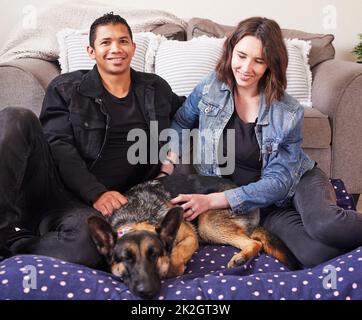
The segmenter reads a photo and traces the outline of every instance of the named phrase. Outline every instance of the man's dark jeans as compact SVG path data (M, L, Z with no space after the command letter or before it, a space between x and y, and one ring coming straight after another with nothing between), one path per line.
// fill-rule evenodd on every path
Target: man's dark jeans
M90 236L87 224L88 217L92 215L100 215L97 211L83 203L75 197L65 188L51 155L50 148L43 134L40 122L34 113L26 109L18 108L6 108L0 112L0 247L6 243L12 254L29 253L50 256L72 262L94 267L100 266L103 262ZM14 227L23 228L29 231L14 232Z
M279 237L291 250L304 267L312 267L335 257L362 245L362 214L352 210L346 210L337 206L334 190L325 173L317 167L303 175L298 185L291 206L284 208L279 208L274 206L261 210L261 225L271 232Z

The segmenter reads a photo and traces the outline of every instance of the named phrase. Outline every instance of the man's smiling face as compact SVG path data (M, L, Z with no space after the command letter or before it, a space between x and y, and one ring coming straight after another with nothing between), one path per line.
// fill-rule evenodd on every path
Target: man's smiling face
M120 23L115 24L101 25L97 27L95 40L94 43L94 47L88 46L87 50L90 58L96 60L97 65L100 72L108 74L119 75L129 71L131 62L135 52L136 47L134 42L133 42L126 26Z

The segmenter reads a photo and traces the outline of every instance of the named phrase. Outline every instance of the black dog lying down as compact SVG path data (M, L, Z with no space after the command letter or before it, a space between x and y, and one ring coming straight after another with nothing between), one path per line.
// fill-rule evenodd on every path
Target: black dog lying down
M104 255L112 273L120 277L134 294L147 299L153 298L159 291L161 279L180 275L184 272L186 264L199 246L199 240L209 243L230 245L242 250L231 258L228 264L229 268L241 265L262 250L275 257L291 269L297 268L298 262L284 244L277 238L258 226L259 220L259 210L238 216L233 216L230 210L211 210L202 214L198 218L197 226L183 220L183 211L181 207L171 205L169 201L179 194L200 193L205 194L222 191L236 187L230 181L222 178L193 175L188 176L172 176L142 183L134 187L127 193L128 203L118 210L106 221L97 217L92 217L88 221L92 237L100 253Z

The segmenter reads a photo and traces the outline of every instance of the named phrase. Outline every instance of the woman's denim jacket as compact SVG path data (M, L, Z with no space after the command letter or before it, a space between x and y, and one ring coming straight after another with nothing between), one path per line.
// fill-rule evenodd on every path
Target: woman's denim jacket
M259 113L255 129L256 135L260 149L260 158L262 162L261 178L257 182L225 191L226 197L234 213L244 213L274 204L281 206L286 204L294 194L296 186L303 174L314 167L315 162L308 157L301 148L304 111L296 99L285 93L281 100L273 103L267 108L264 97L261 93ZM197 143L197 150L194 154L194 167L200 175L221 175L217 153L218 145L224 129L234 111L233 91L224 83L218 80L214 71L196 87L175 115L171 126L178 132L178 143L185 147L185 136L181 135L182 129L199 128ZM172 150L179 152L178 145L173 144Z

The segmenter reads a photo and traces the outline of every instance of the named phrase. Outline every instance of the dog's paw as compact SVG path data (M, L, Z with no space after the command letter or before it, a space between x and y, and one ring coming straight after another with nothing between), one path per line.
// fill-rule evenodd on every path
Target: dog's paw
M181 264L177 265L171 265L169 269L167 274L167 278L170 278L180 276L184 273L186 266L184 264Z
M238 267L244 264L247 260L243 254L241 253L237 253L239 254L235 254L228 263L227 266L229 268L233 268Z

